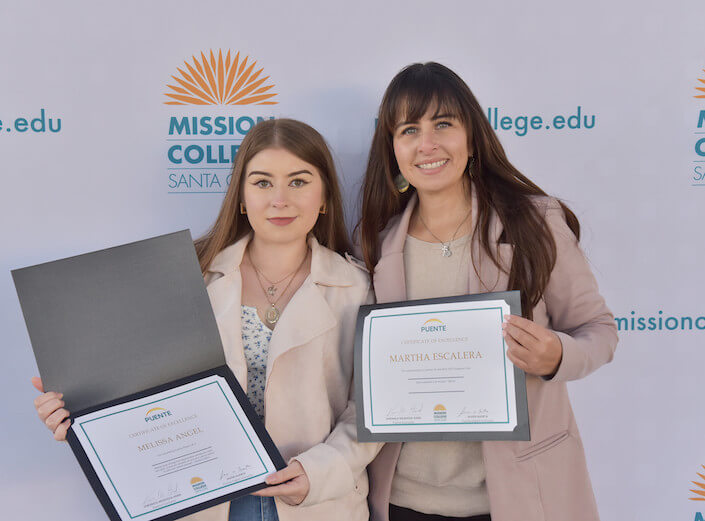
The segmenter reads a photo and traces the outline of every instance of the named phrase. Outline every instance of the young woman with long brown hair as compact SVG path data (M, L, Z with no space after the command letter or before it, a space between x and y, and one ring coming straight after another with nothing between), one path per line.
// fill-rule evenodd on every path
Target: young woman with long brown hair
M259 123L245 137L235 159L230 185L215 224L195 245L223 343L227 362L246 393L289 466L266 479L272 487L191 516L189 520L248 521L328 521L344 514L345 520L368 520L366 466L374 456L380 445L356 443L354 405L349 401L352 372L354 323L358 307L367 301L370 289L367 275L340 256L350 249L334 164L324 140L312 127L294 120L280 119ZM59 393L47 392L34 401L40 418L59 440L64 438L70 422ZM32 382L43 393L41 381L36 377Z
M580 439L570 406L565 381L581 378L611 360L617 342L616 327L578 243L579 225L576 216L561 202L550 197L511 164L480 106L463 79L446 67L433 62L407 66L390 82L381 104L364 182L359 237L363 258L371 274L378 303L503 290L520 290L523 315L505 318L504 330L510 361L526 372L531 441L453 442L387 444L369 467L371 515L374 521L461 519L505 521L534 521L597 520L598 516Z

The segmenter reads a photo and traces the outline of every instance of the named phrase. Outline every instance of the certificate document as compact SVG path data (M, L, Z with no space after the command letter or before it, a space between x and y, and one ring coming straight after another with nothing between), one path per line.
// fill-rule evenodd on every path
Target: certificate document
M170 515L229 494L263 484L266 476L277 470L274 459L281 456L272 457L224 377L214 374L158 393L75 417L71 428L115 510L119 520L148 520L179 517Z
M499 293L417 301L378 306L366 306L358 320L359 345L357 379L361 391L358 395L358 433L360 441L412 441L446 439L525 439L529 436L524 373L515 368L506 355L507 347L502 335L503 316L513 312L511 304L518 300L518 292Z

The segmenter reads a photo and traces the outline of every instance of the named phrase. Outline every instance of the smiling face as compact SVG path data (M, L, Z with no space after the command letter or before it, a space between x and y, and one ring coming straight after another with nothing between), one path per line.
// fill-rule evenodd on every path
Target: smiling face
M469 144L468 134L462 122L457 117L447 114L437 114L435 107L430 107L418 121L399 121L393 133L393 144L395 156L401 173L418 192L421 198L426 193L462 189L466 179L464 175L469 158L472 153Z
M315 167L283 148L267 148L254 155L246 165L242 183L242 199L247 212L247 217L254 232L256 239L270 243L284 243L304 240L315 224L324 201L324 187L321 174Z

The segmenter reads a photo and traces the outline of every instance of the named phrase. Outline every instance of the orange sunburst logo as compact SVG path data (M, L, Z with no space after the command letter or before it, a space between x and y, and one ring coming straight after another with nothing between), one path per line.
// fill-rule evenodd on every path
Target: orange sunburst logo
M184 61L185 69L177 68L181 77L171 76L179 85L166 85L172 91L164 93L170 100L163 103L170 105L271 105L279 103L270 99L278 94L269 92L275 84L264 85L270 76L261 77L264 68L255 69L256 61L249 62L249 55L241 59L238 51L233 58L229 49L224 57L220 48L216 55L211 49L207 57L202 51L199 58L192 56L193 62Z
M690 481L700 489L690 489L690 492L694 493L697 497L690 497L689 500L701 501L705 501L705 476L703 474L696 472L696 473L704 482ZM705 470L705 465L702 465L703 470Z
M705 79L698 78L698 82L700 82L700 86L696 87L696 90L700 92L700 94L693 96L696 98L705 98L705 87L702 85L705 85ZM705 69L703 69L703 72L705 72Z

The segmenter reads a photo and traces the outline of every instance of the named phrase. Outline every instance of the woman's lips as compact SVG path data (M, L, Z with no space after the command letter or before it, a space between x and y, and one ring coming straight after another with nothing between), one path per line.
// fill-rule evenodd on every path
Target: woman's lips
M424 174L435 174L443 170L443 169L450 160L446 159L435 161L427 161L423 163L417 163L415 166Z
M269 222L278 226L285 226L289 224L295 220L295 217L273 217L268 219Z

